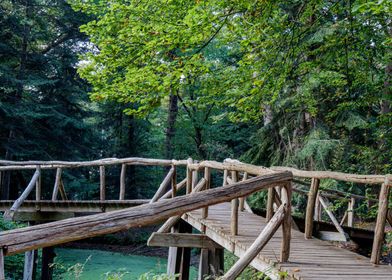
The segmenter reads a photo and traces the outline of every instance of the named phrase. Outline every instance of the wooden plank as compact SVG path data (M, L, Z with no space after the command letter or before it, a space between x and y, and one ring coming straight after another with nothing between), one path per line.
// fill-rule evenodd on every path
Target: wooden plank
M312 178L312 180L311 187L309 191L307 204L305 222L305 238L308 239L312 238L313 232L313 220L315 208L316 198L317 200L319 186L321 181L317 178Z
M119 200L123 200L125 199L126 185L126 172L127 166L126 164L122 164L121 168L120 179L120 187L119 196Z
M150 237L147 242L147 246L166 247L176 247L199 248L207 248L205 249L214 248L223 248L217 244L213 241L207 236L203 234L179 233L164 233L154 232Z
M371 262L378 265L381 254L382 246L384 239L384 233L387 215L388 209L388 204L389 198L390 188L392 184L392 174L386 177L384 184L382 184L379 197L379 201L377 218L376 223L374 239L372 249L371 258Z
M345 242L348 240L339 232L323 231L319 231L318 233L318 237L322 240L331 241L336 241Z
M282 204L272 218L267 224L254 242L248 249L245 253L229 270L222 278L226 280L233 280L237 278L241 273L251 262L260 252L272 237L273 235L284 220L287 208L287 204Z

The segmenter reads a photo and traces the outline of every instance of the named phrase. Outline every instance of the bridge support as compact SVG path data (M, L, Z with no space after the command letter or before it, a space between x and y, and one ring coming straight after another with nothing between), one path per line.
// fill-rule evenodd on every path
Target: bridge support
M170 247L169 250L167 269L167 275L174 275L179 274L179 280L184 280L189 279L190 264L191 248L181 247ZM181 220L174 228L173 232L186 233L192 233L192 226L185 222Z
M198 280L209 279L211 279L207 277L210 276L214 277L213 279L222 275L224 271L224 250L223 248L219 248L215 248L205 249L201 249L200 254L199 268L198 275Z
M54 251L54 247L47 247L42 249L42 263L41 276L41 280L52 280L53 278L53 267L50 265L54 263L54 259L56 255Z

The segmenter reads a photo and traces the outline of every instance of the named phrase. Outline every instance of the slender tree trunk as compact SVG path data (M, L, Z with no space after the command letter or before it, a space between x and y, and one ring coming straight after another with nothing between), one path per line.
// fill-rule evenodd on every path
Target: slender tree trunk
M166 133L165 146L165 158L170 160L173 156L174 152L173 141L175 134L176 130L175 129L175 125L178 113L178 98L177 93L173 93L173 91L172 91L169 97L169 103Z

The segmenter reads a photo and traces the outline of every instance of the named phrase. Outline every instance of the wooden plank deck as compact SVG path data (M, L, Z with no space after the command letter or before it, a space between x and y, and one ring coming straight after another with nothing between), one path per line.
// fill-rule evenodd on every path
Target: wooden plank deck
M358 280L373 279L392 279L392 267L385 265L376 266L370 263L370 259L350 251L335 246L327 242L316 239L304 240L304 234L296 230L292 230L291 250L289 262L285 263L278 263L282 236L281 230L279 230L253 262L252 266L259 270L267 270L267 274L271 277L276 279L276 275L280 272L285 272L293 279L354 279ZM264 218L247 212L239 212L239 236L232 236L230 233L230 203L223 203L209 207L209 215L207 219L201 219L201 210L193 211L183 216L183 219L197 229L201 230L202 225L206 225L206 235L219 244L240 257L259 235L266 223Z

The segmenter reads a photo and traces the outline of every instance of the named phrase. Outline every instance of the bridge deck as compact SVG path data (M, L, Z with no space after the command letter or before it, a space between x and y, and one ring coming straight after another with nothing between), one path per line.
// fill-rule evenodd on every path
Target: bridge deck
M278 264L282 235L280 229L253 262L252 266L259 270L266 270L272 274L282 272L287 272L289 276L295 279L351 279L362 280L369 279L392 279L392 267L384 265L376 266L371 264L368 258L335 246L327 242L316 239L309 240L305 240L303 233L292 229L291 251L289 262ZM202 225L206 225L206 234L216 242L238 256L242 256L260 233L266 223L264 218L256 215L245 212L239 212L239 236L232 236L230 233L230 202L209 207L209 214L207 219L201 219L201 210L193 211L184 216L184 220L191 224L194 227L201 230Z

